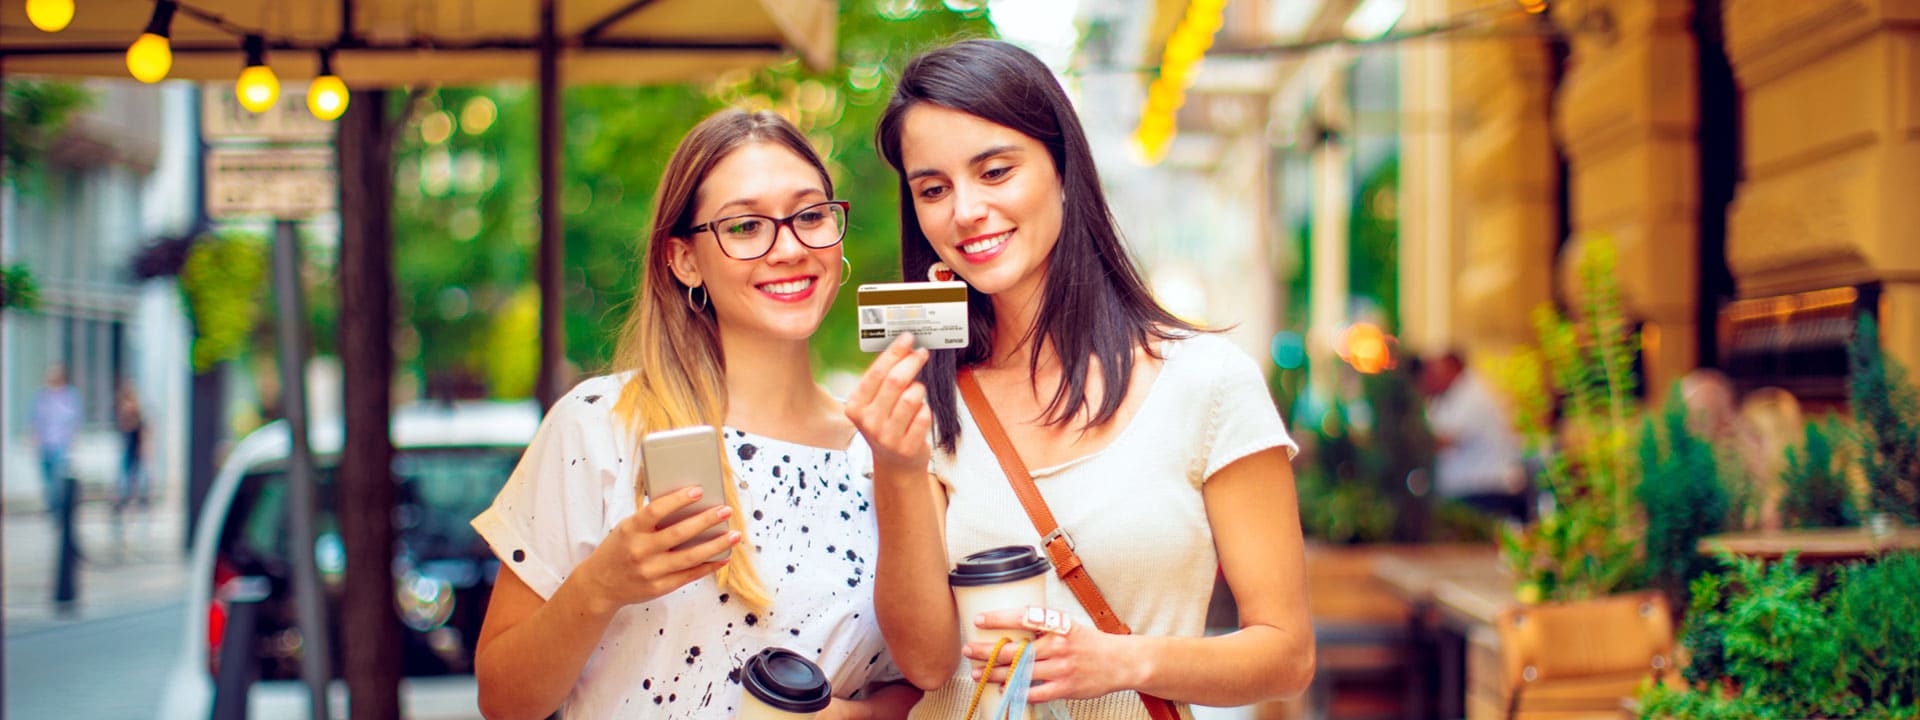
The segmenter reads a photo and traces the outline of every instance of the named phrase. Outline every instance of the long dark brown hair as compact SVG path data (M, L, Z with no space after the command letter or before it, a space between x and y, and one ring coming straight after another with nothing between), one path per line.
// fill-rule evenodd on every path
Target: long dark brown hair
M1060 236L1051 253L1039 313L1025 340L1031 341L1030 369L1037 373L1043 345L1050 343L1061 361L1063 378L1046 408L1046 421L1054 425L1070 422L1090 403L1086 391L1090 359L1098 357L1103 391L1087 427L1111 421L1128 393L1138 347L1152 348L1152 341L1189 336L1203 330L1174 316L1155 301L1126 252L1114 218L1106 202L1086 136L1068 98L1046 66L1029 52L999 40L967 40L922 54L907 64L877 128L877 142L886 161L900 174L901 252L904 278L926 278L929 266L940 259L920 226L902 158L901 137L905 115L916 105L927 103L959 111L1020 132L1046 146L1059 176L1065 198ZM969 346L961 351L933 353L921 375L935 419L936 438L940 449L951 453L960 428L954 382L958 369L989 360L995 319L988 295L969 289Z
M617 340L613 371L632 371L613 409L637 436L650 432L702 424L722 427L728 402L723 374L725 367L715 312L709 304L696 311L686 298L689 289L671 272L671 243L677 239L690 240L698 191L714 167L735 150L754 142L772 142L791 150L817 170L828 198L834 193L831 178L814 149L794 126L776 113L723 110L702 121L682 140L667 164L658 192L643 270L642 288ZM745 542L735 547L726 566L716 575L720 584L748 605L763 610L772 600L754 565L751 550ZM747 530L730 469L724 486L725 500L734 509L731 526L742 533Z

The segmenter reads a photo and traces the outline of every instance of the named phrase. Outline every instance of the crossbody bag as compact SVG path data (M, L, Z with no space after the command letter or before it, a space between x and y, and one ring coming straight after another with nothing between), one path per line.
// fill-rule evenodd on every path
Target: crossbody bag
M970 370L962 369L956 377L958 388L985 440L991 449L1030 520L1043 539L1043 546L1056 572L1102 632L1122 635L1133 634L1129 626L1114 612L1097 587L1076 553L1072 538L1059 526ZM1138 693L1152 720L1180 720L1171 701L1143 693Z

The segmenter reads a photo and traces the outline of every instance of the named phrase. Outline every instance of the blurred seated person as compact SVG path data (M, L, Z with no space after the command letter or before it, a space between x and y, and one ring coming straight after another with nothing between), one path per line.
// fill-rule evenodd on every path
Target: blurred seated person
M1427 417L1435 443L1434 489L1439 497L1457 500L1482 511L1523 521L1528 518L1530 493L1522 464L1521 444L1508 413L1489 384L1463 361L1456 351L1419 363L1420 391L1428 398Z
M1803 436L1805 420L1796 397L1781 388L1758 388L1738 400L1734 383L1722 372L1709 368L1696 368L1680 379L1681 396L1689 412L1689 428L1716 448L1720 463L1720 474L1740 511L1733 520L1762 529L1778 529L1781 523L1776 508L1781 490L1780 476L1785 464L1785 451Z

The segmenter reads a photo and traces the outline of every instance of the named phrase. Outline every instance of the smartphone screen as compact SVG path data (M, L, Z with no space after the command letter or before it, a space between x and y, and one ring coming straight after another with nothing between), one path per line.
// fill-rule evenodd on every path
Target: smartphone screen
M684 488L697 486L703 489L703 497L689 506L668 516L659 523L659 528L669 527L686 518L724 504L724 456L719 432L711 426L700 425L647 434L642 440L642 457L643 487L649 501ZM675 549L695 545L726 533L730 526L722 521ZM709 559L714 561L723 560L730 556L730 547Z

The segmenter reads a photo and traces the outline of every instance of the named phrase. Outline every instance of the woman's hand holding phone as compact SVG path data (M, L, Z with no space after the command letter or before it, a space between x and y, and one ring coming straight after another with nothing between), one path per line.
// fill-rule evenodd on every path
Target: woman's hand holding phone
M875 456L876 474L923 478L931 458L929 434L934 419L926 402L926 387L915 379L930 355L927 349L914 350L912 334L902 333L875 359L846 403L845 413L866 439Z
M628 605L651 601L721 568L726 562L706 560L728 550L742 539L738 531L725 532L712 539L678 549L674 548L721 524L734 512L724 504L660 528L660 522L671 514L697 502L704 493L699 487L689 487L655 498L616 526L576 572L587 573L595 614L610 614Z

